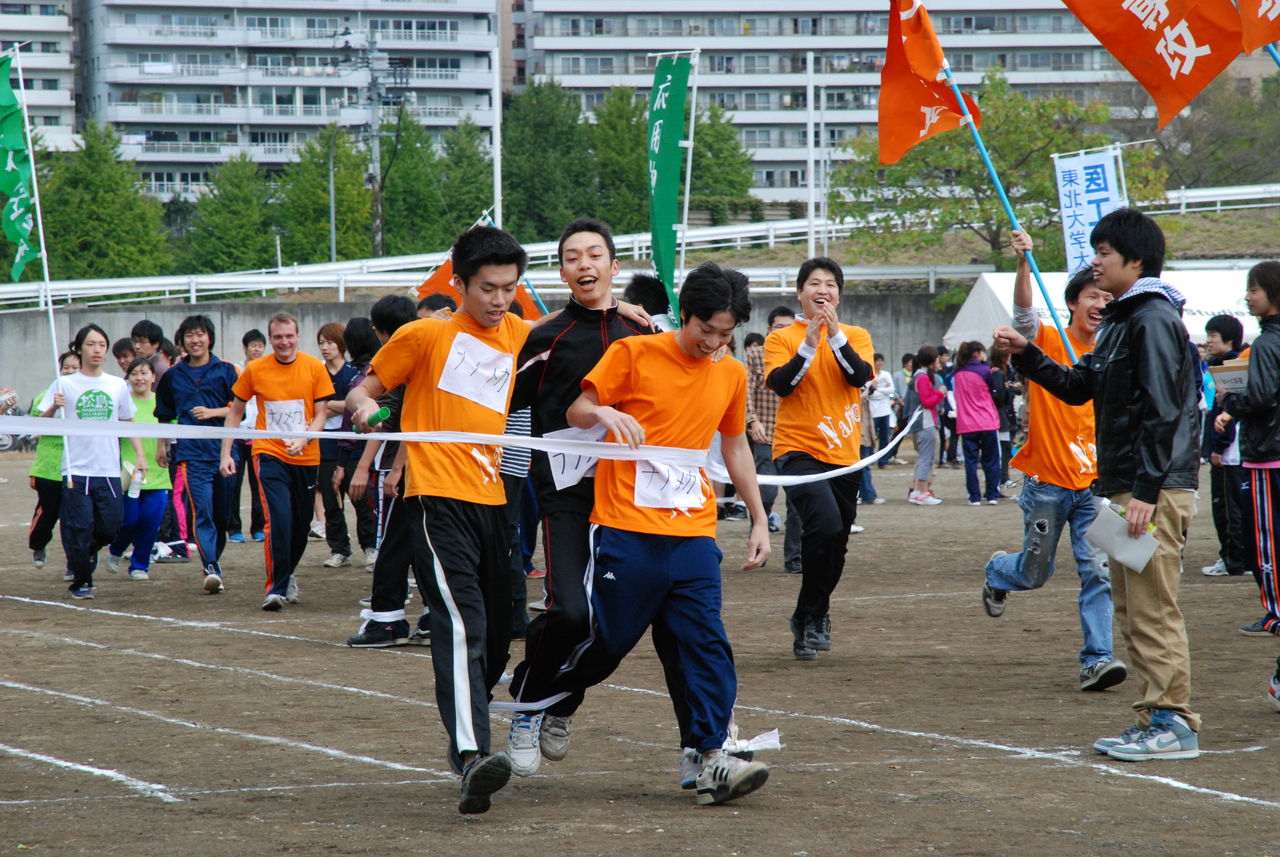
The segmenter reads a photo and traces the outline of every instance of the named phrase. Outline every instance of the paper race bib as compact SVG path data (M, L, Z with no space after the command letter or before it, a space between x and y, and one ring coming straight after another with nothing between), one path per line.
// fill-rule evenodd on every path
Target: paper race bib
M297 399L293 400L269 401L263 401L265 415L265 430L270 431L279 431L284 432L305 431L307 427L305 404L304 400Z
M684 511L703 508L706 498L705 485L700 468L666 464L649 460L636 461L635 491L634 500L637 507L668 509Z
M563 452L548 452L548 459L554 483L557 490L562 490L577 484L584 478L595 474L599 457ZM545 438L582 441L604 441L608 431L600 424L589 429L582 429L571 427L543 434Z
M490 347L470 334L459 332L454 339L448 359L437 385L440 389L468 399L501 414L506 414L514 365L514 355Z

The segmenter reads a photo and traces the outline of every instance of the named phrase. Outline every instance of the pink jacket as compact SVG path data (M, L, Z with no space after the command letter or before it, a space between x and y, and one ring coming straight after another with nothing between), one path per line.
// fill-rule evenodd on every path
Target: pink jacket
M956 431L961 434L974 432L999 430L999 417L990 388L990 367L984 362L972 362L955 372L953 379L956 403Z

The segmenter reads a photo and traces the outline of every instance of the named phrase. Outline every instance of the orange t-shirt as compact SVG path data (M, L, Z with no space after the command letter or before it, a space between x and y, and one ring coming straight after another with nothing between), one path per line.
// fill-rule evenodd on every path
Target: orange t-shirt
M405 432L457 431L496 435L504 432L515 372L515 360L530 332L528 323L509 313L497 327L485 327L465 313L457 312L449 320L423 319L402 326L372 359L371 371L388 390L405 383L406 387L400 425ZM474 443L408 443L407 496L425 495L489 505L505 505L505 490L499 473L501 446Z
M847 384L830 346L824 328L816 349L816 354L796 388L790 394L780 397L772 449L774 459L792 450L807 454L820 461L841 466L852 464L860 459L861 417L861 390ZM765 378L796 355L808 332L807 322L797 320L787 327L769 334L765 342ZM863 327L840 324L856 354L868 363L874 366L874 349L870 335Z
M601 405L609 405L635 418L645 430L646 444L704 450L708 449L717 430L724 436L742 435L745 429L747 387L745 366L734 358L715 363L708 358L692 358L680 348L674 331L651 336L631 337L615 341L583 381L582 388L594 388ZM601 460L597 466L594 509L589 520L598 524L632 532L687 537L716 537L716 500L702 468L689 469L647 461Z
M1027 395L1030 420L1026 442L1009 463L1025 474L1046 483L1072 490L1087 489L1097 476L1094 409L1091 403L1075 406L1067 404L1032 382L1027 382ZM1053 325L1041 324L1035 343L1049 358L1063 365L1071 365L1070 357L1060 335ZM1067 331L1077 358L1093 350L1092 346L1081 343Z
M273 352L247 363L231 391L237 398L246 401L256 397L258 410L254 428L260 430L305 431L316 413L316 400L325 400L334 394L334 388L324 363L313 355L297 352L294 361L286 364L279 361ZM285 440L276 438L254 440L252 452L271 455L289 464L316 465L320 460L319 442L308 443L300 455L292 456L285 451Z

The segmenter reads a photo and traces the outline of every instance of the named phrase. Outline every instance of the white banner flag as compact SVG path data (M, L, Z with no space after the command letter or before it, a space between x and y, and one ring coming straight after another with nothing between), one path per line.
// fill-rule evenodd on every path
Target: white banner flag
M1089 236L1094 226L1104 215L1115 209L1127 206L1128 202L1121 169L1118 163L1121 153L1119 147L1111 147L1106 150L1076 155L1053 155L1066 255L1066 271L1073 272L1089 265L1093 255L1089 240Z

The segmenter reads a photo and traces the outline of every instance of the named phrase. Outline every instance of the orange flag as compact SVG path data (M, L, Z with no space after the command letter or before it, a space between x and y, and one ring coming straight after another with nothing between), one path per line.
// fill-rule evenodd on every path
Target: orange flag
M419 301L431 294L443 294L449 296L456 302L460 301L460 294L453 284L453 267L451 258L445 260L426 280L415 289L416 296ZM515 302L520 304L525 319L532 320L539 318L543 314L524 285L520 285L517 290Z
M879 157L882 164L896 163L910 148L937 134L959 127L965 121L950 87L936 79L943 66L943 54L921 0L890 0L889 31L885 65L882 69L878 114ZM968 96L963 97L974 120L980 127L981 119L978 108Z
M1276 0L1237 0L1243 33L1243 48L1246 53L1250 53L1259 48L1280 40L1280 2Z
M1241 18L1231 0L1117 0L1111 3L1092 0L1064 0L1065 4L1102 44L1152 96L1158 108L1161 129L1241 53ZM1273 0L1263 0L1263 5L1269 5Z

